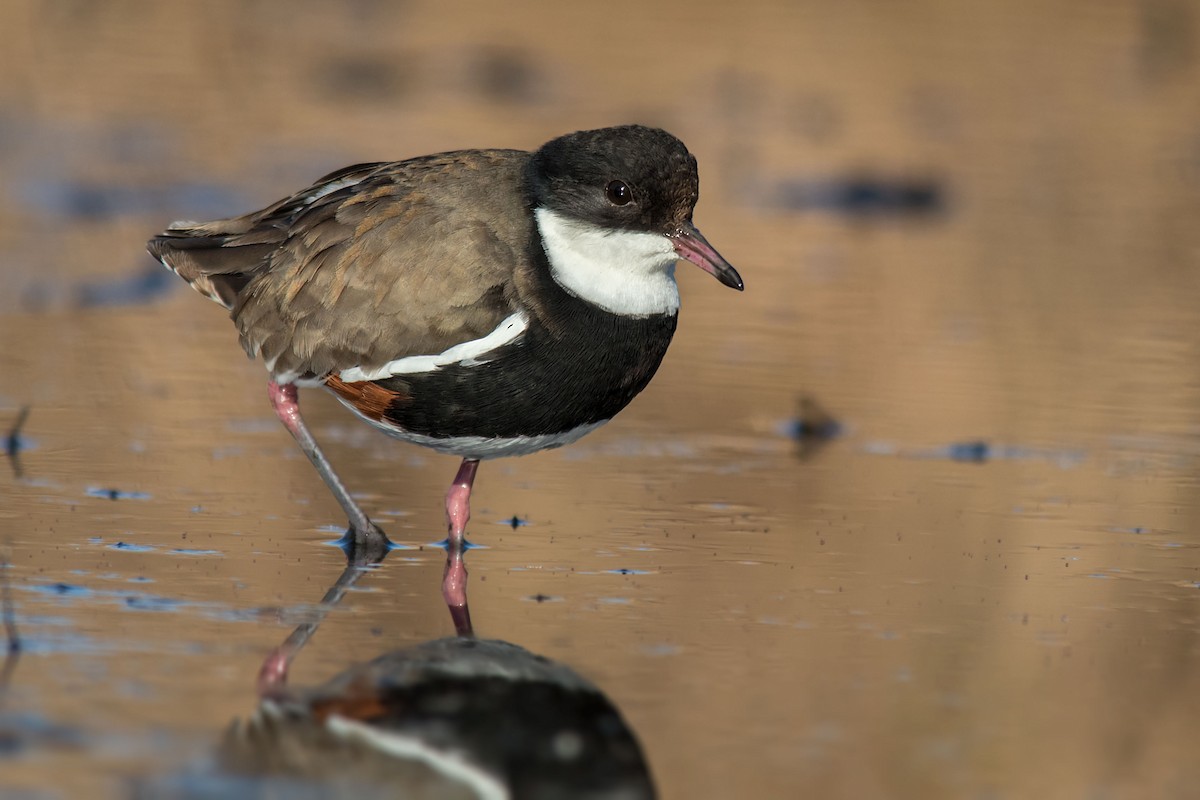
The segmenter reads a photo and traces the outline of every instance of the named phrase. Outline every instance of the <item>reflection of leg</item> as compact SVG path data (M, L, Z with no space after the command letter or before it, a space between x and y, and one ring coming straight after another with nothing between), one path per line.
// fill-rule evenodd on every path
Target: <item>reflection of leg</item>
M376 529L367 516L349 494L318 446L302 418L299 410L297 387L293 384L280 384L270 381L268 385L269 396L276 415L295 439L316 469L347 515L351 527L358 537Z
M446 512L448 525L447 558L442 587L444 598L455 620L456 627L462 634L464 626L469 633L470 625L466 594L467 571L463 557L466 525L470 517L469 499L479 462L473 459L464 459L446 495Z
M318 628L328 612L342 599L348 589L356 583L371 565L381 563L391 549L391 543L381 531L372 527L356 538L349 538L344 547L347 559L347 565L335 583L326 593L312 619L302 623L265 659L258 674L257 685L260 697L280 694L286 687L289 665Z
M467 571L465 566L464 549L451 543L447 547L446 563L443 584L443 595L454 624L458 636L473 636L473 631L466 594Z
M259 671L257 679L257 691L261 698L273 695L283 690L286 685L289 666L299 648L290 647L286 642L274 650L264 661Z

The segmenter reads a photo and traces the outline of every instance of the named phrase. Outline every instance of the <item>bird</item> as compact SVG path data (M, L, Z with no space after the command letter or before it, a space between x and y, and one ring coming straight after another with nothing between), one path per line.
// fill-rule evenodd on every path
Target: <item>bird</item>
M147 243L149 253L203 295L228 309L246 354L265 363L271 406L343 508L354 536L379 533L322 453L299 411L298 388L323 387L363 420L390 436L463 459L445 498L449 549L462 548L479 461L568 445L607 422L645 388L657 370L676 329L680 300L674 269L679 260L688 260L738 292L745 288L741 276L692 223L699 192L697 161L680 139L659 128L623 125L560 135L535 150L475 149L348 166L259 211L210 222L177 221ZM460 560L444 574L442 590L447 602L465 607L465 568Z

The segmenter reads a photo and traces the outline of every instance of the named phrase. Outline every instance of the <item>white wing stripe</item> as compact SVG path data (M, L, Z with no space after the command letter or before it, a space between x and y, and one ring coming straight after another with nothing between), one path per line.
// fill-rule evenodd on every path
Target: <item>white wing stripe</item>
M379 380L398 375L421 373L456 364L471 366L484 362L487 354L516 340L528 327L528 318L520 311L504 319L492 332L482 338L458 344L437 355L409 356L394 360L378 368L369 370L358 367L341 370L339 377L344 381L350 383L354 382Z
M479 800L508 800L511 796L509 790L499 779L471 761L461 753L448 750L439 750L418 738L364 724L358 721L332 714L326 722L326 727L337 736L358 741L376 750L404 759L419 761L459 785L469 787Z

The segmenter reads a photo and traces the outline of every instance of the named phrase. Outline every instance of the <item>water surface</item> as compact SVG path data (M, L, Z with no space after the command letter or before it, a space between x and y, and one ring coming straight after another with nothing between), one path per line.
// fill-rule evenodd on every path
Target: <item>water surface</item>
M566 130L635 120L668 126L698 154L703 182L696 223L747 279L741 296L681 264L683 310L677 339L653 385L610 425L568 449L483 465L476 485L469 590L476 631L566 663L603 689L638 734L663 797L1190 797L1196 792L1200 679L1200 271L1200 115L1195 104L1197 15L1183 2L949 9L934 3L827 6L736 4L483 5L452 15L426 3L185 8L138 2L109 7L16 2L0 11L0 430L30 407L1 478L0 527L24 650L0 709L0 792L36 797L125 796L133 781L202 769L228 723L253 711L258 666L342 572L339 510L266 404L263 368L244 359L223 311L156 272L141 243L172 219L247 212L340 165L466 146L533 146ZM293 664L293 684L320 683L353 663L454 632L440 597L442 497L456 461L385 439L312 390L301 399L333 462L400 549L356 585ZM796 441L802 398L811 397L841 423L831 441Z

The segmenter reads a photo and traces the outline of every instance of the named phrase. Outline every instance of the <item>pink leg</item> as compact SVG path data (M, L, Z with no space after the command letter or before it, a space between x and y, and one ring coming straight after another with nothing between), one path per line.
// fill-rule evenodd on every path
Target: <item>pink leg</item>
M347 515L352 531L361 536L378 530L350 495L319 448L303 420L298 405L297 387L293 384L280 384L269 380L268 391L270 400L277 416L301 447Z
M465 533L466 525L470 517L469 503L470 495L479 464L477 459L464 459L446 495L446 511L451 543L462 543Z
M469 499L479 462L473 459L464 459L446 495L446 512L449 530L447 542L447 558L442 587L443 597L449 608L458 630L470 629L466 592L467 572L463 556L466 525L470 517Z

